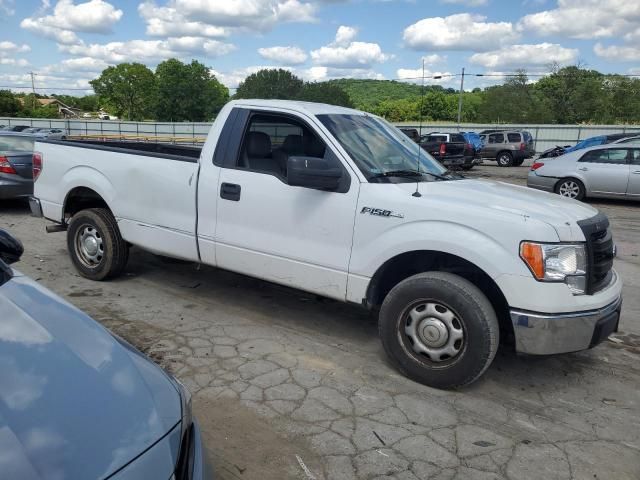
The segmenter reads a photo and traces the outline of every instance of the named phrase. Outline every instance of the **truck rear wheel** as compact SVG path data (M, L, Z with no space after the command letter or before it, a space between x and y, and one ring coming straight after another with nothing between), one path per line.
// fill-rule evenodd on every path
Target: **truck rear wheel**
M116 221L109 210L101 208L94 208L79 211L71 218L67 232L67 244L69 253L75 267L82 276L89 279L98 281L115 277L122 273L127 263L129 250L127 244L122 238Z
M429 386L437 388L456 388L472 383L484 373L491 363L497 351L499 339L499 324L493 307L484 294L473 284L460 276L444 272L428 272L415 275L402 281L389 292L382 305L379 318L379 332L384 349L397 368L407 377Z

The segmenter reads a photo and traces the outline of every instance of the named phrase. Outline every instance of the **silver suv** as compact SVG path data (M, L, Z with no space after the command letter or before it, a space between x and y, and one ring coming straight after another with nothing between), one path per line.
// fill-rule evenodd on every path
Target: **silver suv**
M480 156L483 158L496 160L499 166L503 167L518 166L522 165L525 159L534 157L535 151L532 135L526 131L509 130L499 131L492 130L481 132L481 138L483 141L483 147L480 151Z

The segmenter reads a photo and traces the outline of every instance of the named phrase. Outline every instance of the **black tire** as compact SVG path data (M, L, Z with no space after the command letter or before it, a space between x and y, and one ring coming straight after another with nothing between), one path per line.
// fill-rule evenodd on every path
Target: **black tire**
M524 163L525 159L524 158L520 158L522 159L515 160L513 165L516 166L520 166Z
M586 195L586 191L584 185L580 180L570 177L562 179L556 183L554 190L557 194L565 197L574 199L580 201L584 199Z
M379 333L384 349L391 360L404 375L427 386L438 388L456 388L472 383L481 376L491 363L497 351L499 340L499 324L493 307L485 295L474 285L460 276L444 272L428 272L418 274L403 280L390 291L382 305L379 317ZM452 344L459 351L453 356L435 362L427 354L414 352L415 343L407 331L416 320L410 320L409 312L418 311L423 304L429 304L426 308L439 307L450 312L453 317L453 327L456 320L464 335L459 345ZM433 321L434 317L427 316L419 320L424 335L428 333L424 321ZM454 338L449 336L447 342Z
M464 171L468 171L472 169L474 165L465 165L463 166L462 167L462 168Z
M506 151L502 151L497 154L496 159L498 166L503 167L509 167L513 166L514 162L513 160L513 156L510 152Z
M85 278L98 281L116 277L122 273L128 261L129 247L122 237L115 219L109 210L100 208L93 208L80 211L73 216L69 223L67 233L67 247L73 263L78 272ZM86 237L92 237L91 243L87 248L86 243L81 240ZM93 248L95 243L95 253Z

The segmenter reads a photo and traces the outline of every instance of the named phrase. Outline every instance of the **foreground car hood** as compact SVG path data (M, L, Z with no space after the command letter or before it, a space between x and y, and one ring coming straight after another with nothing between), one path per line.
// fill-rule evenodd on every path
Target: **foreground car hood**
M575 222L594 216L599 212L587 204L548 193L520 186L494 181L466 179L454 181L420 183L419 187L424 199L435 196L441 200L446 200L448 196L451 201L459 203L462 199L467 199L469 204L469 211L476 209L491 209L511 213L520 217L536 219L551 225L558 233L561 240L566 241L575 241L584 240L580 231ZM415 191L415 184L400 184L404 188L411 192Z
M159 440L179 422L181 414L179 394L167 375L144 357L126 348L98 324L84 314L27 277L17 276L0 287L0 472L2 477L25 480L46 479L94 479L105 478L125 465Z

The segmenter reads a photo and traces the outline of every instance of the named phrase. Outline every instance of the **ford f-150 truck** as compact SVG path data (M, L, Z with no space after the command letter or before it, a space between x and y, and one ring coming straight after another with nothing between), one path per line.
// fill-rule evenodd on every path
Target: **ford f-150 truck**
M270 100L241 100L228 103L217 117L202 148L140 143L84 141L37 141L34 156L35 197L31 201L32 211L56 223L48 231L66 230L69 254L80 275L100 281L123 273L131 244L159 254L215 266L369 308L378 315L380 337L385 350L400 372L433 387L450 388L472 383L488 368L497 351L500 338L510 338L517 352L540 355L577 351L593 347L618 328L622 281L612 268L615 249L607 218L590 206L565 198L499 182L464 179L448 175L443 167L408 137L380 118L360 111L319 104Z

